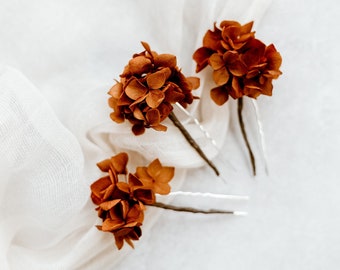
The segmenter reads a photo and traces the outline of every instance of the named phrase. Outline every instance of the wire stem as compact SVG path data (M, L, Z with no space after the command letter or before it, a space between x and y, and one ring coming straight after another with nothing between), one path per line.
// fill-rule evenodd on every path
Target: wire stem
M243 99L242 97L238 99L238 117L242 134L248 150L252 167L254 176L256 175L256 172L255 159L249 143L245 129L245 128L242 116L243 103Z
M219 172L215 165L211 162L198 145L189 133L178 119L174 113L173 112L169 112L171 113L168 116L169 118L173 123L181 132L184 136L187 141L196 151L211 168L213 169L217 176L219 176L220 173Z
M236 212L232 211L214 210L216 209L206 210L202 210L193 208L185 207L181 207L165 204L158 202L156 202L153 204L148 205L151 206L168 210L176 211L181 212L199 213L204 214L237 214Z

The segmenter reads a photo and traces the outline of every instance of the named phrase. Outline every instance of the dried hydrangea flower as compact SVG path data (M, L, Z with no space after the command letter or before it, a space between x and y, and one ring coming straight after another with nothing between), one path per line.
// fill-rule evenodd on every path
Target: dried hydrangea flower
M177 103L186 108L188 104L191 104L196 97L192 95L192 90L197 89L201 83L198 77L185 77L177 65L176 56L169 54L159 54L151 50L149 45L145 42L142 42L144 49L141 53L135 54L125 67L123 72L120 76L120 80L107 92L111 96L108 102L113 111L110 115L111 119L117 123L122 123L127 119L132 125L132 130L135 135L140 135L144 133L146 128L151 128L158 131L166 131L167 127L160 123L168 117L182 133L188 142L214 171L219 176L219 172L215 166L207 157L177 118L173 112L173 104Z
M144 133L146 128L152 128L159 131L166 131L167 127L160 123L165 120L173 109L172 104L178 102L184 107L193 102L194 97L191 91L199 87L199 79L196 77L185 77L177 66L176 56L169 54L158 54L150 49L148 43L142 42L145 51L134 55L120 76L120 81L115 84L109 91L110 98L109 105L113 110L110 116L112 120L118 123L122 123L126 119L132 123L132 130L135 135L140 135Z
M203 46L194 52L193 57L197 64L196 68L196 72L202 71L208 64L213 70L213 79L217 86L211 90L211 97L217 105L221 105L225 103L230 96L235 99L245 96L255 98L262 94L272 96L272 80L278 78L281 73L279 69L282 61L280 53L277 52L273 44L267 46L259 40L255 38L255 32L251 32L253 21L242 26L238 22L230 21L222 21L219 28L214 25L214 31L208 30L203 39Z
M174 177L174 168L162 166L158 159L154 160L148 167L137 167L140 168L147 168L147 172L141 175L128 173L126 168L128 160L128 155L124 152L116 155L97 164L101 171L109 174L100 178L91 185L91 198L93 203L97 205L98 216L103 220L103 224L97 227L99 230L112 233L115 238L116 246L120 249L123 247L124 241L133 247L133 240L138 240L141 235L141 228L144 218L145 205L153 205L155 202L155 193L166 195L170 192L170 187L167 183ZM145 177L147 175L159 182L160 180L161 185L150 185Z
M197 64L196 69L197 73L209 65L213 71L212 77L217 86L211 89L210 95L213 101L218 105L222 105L231 97L238 100L238 113L241 129L251 158L254 174L256 173L254 156L248 142L242 118L242 97L247 96L253 98L257 98L260 94L271 96L273 87L272 80L278 78L282 73L279 69L282 62L281 56L272 43L268 47L262 42L255 38L255 32L252 31L253 22L242 25L234 21L222 21L219 28L214 23L214 31L208 30L203 39L203 46L194 52L193 57Z

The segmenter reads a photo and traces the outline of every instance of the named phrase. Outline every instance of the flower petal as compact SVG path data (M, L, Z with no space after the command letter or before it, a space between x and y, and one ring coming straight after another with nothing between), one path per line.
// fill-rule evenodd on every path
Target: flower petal
M109 176L99 178L99 179L93 183L92 183L90 187L92 192L98 197L102 196L101 195L101 192L106 189L106 188L112 184L111 180L110 180Z
M246 74L247 72L247 68L245 64L240 60L229 64L228 67L228 69L232 75L237 76L242 76Z
M162 167L158 176L156 177L156 181L159 182L164 183L168 183L174 176L175 169L174 167L170 167L164 166L166 167Z
M135 204L134 206L130 208L127 214L126 219L126 224L128 224L132 222L142 223L144 218L144 214L143 211L138 204Z
M228 100L228 94L225 88L221 86L215 88L213 88L210 93L210 95L212 99L216 104L221 106L222 105Z
M121 220L119 221L117 220L105 219L102 225L102 226L101 230L105 232L106 231L113 231L122 227L125 223L125 222Z
M147 167L137 167L136 169L136 173L135 173L137 177L138 177L141 182L142 180L143 185L147 187L151 187L149 186L152 185L153 179L148 173L147 171Z
M97 163L97 167L102 171L104 172L108 172L110 167L111 161L110 159L105 159L107 160L104 160L100 162Z
M213 73L213 78L216 84L219 86L223 85L227 83L229 79L229 73L225 67L220 68L222 69L214 70Z
M171 74L171 70L168 68L164 68L160 70L147 76L147 85L152 89L158 89L162 87Z
M118 174L126 174L127 171L126 166L128 161L128 157L127 153L123 152L120 153L116 155L111 158L111 163L113 167Z
M133 115L136 119L144 121L145 119L145 118L142 112L139 108L140 107L135 107L133 111Z
M160 122L160 114L158 110L156 109L149 109L151 110L147 111L146 116L147 123L152 126L153 125L158 125Z
M240 83L238 78L234 77L232 81L232 85L231 89L232 88L230 92L228 93L235 99L240 98L242 97L244 93L243 94L243 89L241 88Z
M210 66L214 69L212 70L217 70L223 67L224 67L225 64L222 57L217 53L215 53L211 55L209 59L209 62Z
M132 79L126 87L125 90L126 95L133 100L137 100L139 98L143 96L147 93L148 89L141 83L136 79Z
M160 54L154 57L154 63L156 67L164 67L175 68L177 64L177 60L175 55L169 54Z
M152 125L152 127L154 130L161 131L165 131L163 132L167 131L167 127L161 124L157 124L159 125Z
M154 179L156 179L160 172L161 172L162 166L159 160L160 159L156 159L152 161L149 165L147 169L148 174Z
M132 128L132 133L133 131L134 135L138 136L144 134L145 130L145 128L143 124L134 124Z
M108 93L110 95L116 99L119 99L123 92L123 87L122 83L117 83L113 86L112 86Z
M154 186L154 192L161 195L166 195L170 193L171 189L170 185L166 183L167 184L161 183L156 182Z
M148 106L152 108L156 108L161 104L165 97L165 94L160 90L150 90L146 98L146 102Z
M221 22L220 25L221 28L233 26L239 27L241 26L237 21L225 20Z
M133 74L142 74L148 72L151 67L152 67L152 63L151 60L144 56L136 56L129 61L128 67L129 71Z
M242 34L250 33L251 29L252 29L253 25L254 22L252 21L248 23L243 25L242 27L241 25L240 32Z
M141 43L145 50L151 55L151 49L148 43L143 41L141 41Z
M143 186L143 184L141 180L139 180L137 176L130 173L129 172L128 181L129 185L133 187L139 187Z
M217 51L221 49L221 44L220 42L222 38L221 37L220 31L219 29L215 29L215 31L208 30L204 36L203 39L203 47L209 48L210 49L214 51Z
M110 118L117 123L123 123L124 121L124 116L120 113L119 113L114 112L110 113Z
M122 200L120 199L115 199L113 200L104 202L99 205L100 206L102 210L108 211L109 210L119 203Z
M265 51L265 54L268 60L268 68L271 70L278 70L280 67L282 63L282 59L280 53L276 51L276 49L273 44L272 44L268 46Z
M192 90L199 88L200 84L200 79L197 77L186 77L188 83L189 83L191 91Z
M151 189L139 188L134 191L134 195L137 199L145 204L152 204L156 201L155 196L152 190Z
M213 78L216 84L219 86L227 83L229 79L229 74L228 70L224 67L221 68L217 70L214 70L213 74Z
M197 63L196 70L197 73L201 71L203 69L208 65L208 61L209 57L213 54L214 51L208 48L202 47L201 47L194 52L193 57L194 61Z

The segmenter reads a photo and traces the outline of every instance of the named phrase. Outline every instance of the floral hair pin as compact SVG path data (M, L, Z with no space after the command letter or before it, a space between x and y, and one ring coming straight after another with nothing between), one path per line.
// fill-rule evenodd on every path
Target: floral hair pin
M98 216L102 219L102 225L96 226L99 230L113 234L117 248L122 249L125 240L131 247L134 247L132 240L139 240L142 234L141 227L144 220L144 212L147 206L152 206L175 211L182 211L194 213L213 214L230 214L241 215L246 213L237 211L209 210L208 211L192 208L175 206L167 204L156 202L156 194L177 196L178 195L207 197L214 198L222 197L230 199L247 199L247 196L223 195L206 193L176 192L170 193L170 187L169 182L174 176L175 169L172 167L163 166L157 158L146 167L137 167L135 173L128 173L127 169L128 157L127 153L123 152L96 164L101 171L107 174L100 178L91 185L91 198L93 203L97 205Z
M208 30L203 39L203 46L194 52L193 57L197 64L195 72L199 72L209 65L213 71L212 75L213 79L216 84L215 88L211 89L210 96L215 103L220 106L227 102L230 97L238 100L238 117L243 137L249 152L254 176L256 173L255 159L249 143L247 137L242 116L243 102L243 95L255 99L261 94L271 96L273 87L272 80L278 78L282 73L279 69L282 61L280 53L276 49L272 43L268 47L262 42L255 38L255 32L252 32L253 21L243 25L233 21L222 21L219 28L214 23L214 31Z
M113 110L110 116L112 120L117 123L121 123L127 120L132 124L132 131L134 135L142 135L146 128L151 128L157 131L166 131L167 127L161 123L168 117L181 132L189 143L213 170L219 176L219 172L215 165L211 162L173 112L173 104L176 104L182 108L186 108L190 104L197 98L191 92L200 86L200 79L196 77L185 77L177 65L176 55L167 54L159 54L151 50L149 45L145 42L141 42L145 50L139 54L134 54L132 59L128 63L116 84L109 90L109 105Z

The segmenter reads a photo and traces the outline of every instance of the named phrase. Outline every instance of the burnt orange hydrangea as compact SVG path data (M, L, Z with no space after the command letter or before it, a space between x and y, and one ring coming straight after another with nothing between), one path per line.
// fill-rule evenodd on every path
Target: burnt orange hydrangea
M282 61L280 54L276 49L273 44L267 46L262 42L255 38L255 32L252 31L253 22L242 25L234 21L222 21L219 28L215 23L213 31L208 30L203 39L203 46L194 52L193 57L197 64L195 72L199 72L208 65L213 69L213 79L217 86L211 90L211 97L217 105L221 105L225 103L230 96L235 99L245 96L255 98L262 94L271 96L273 87L272 80L278 78L281 73L279 69Z
M91 199L97 206L98 215L103 221L102 225L96 227L100 230L112 233L115 238L116 245L120 250L123 246L125 240L133 248L133 240L138 240L142 233L141 228L144 218L145 205L151 205L155 203L155 192L164 195L170 193L170 187L168 183L174 176L174 167L163 167L157 158L147 167L138 167L136 174L128 173L126 167L128 160L128 155L124 152L116 155L111 158L98 163L97 165L101 171L109 174L100 178L91 185ZM149 170L148 179L145 178L146 173L142 173L140 178L138 171L144 170L140 168L146 168ZM161 184L150 185L148 181L160 182ZM162 188L153 188L159 186Z
M152 128L159 131L166 131L167 127L160 123L169 115L173 109L172 104L178 102L184 107L193 102L194 97L191 91L199 87L199 78L195 77L185 77L177 66L176 56L169 54L159 54L151 50L147 43L141 42L145 50L139 54L134 54L132 59L128 63L116 84L109 90L109 106L114 110L110 115L112 120L118 123L122 123L126 119L133 125L132 130L135 135L140 135L144 133L146 128Z

